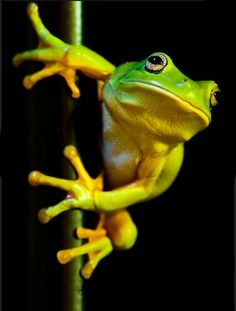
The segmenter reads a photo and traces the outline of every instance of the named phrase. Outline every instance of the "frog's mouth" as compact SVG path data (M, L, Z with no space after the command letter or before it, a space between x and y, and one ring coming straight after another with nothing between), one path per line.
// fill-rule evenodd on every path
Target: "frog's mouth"
M142 81L136 80L128 80L130 81L125 81L126 87L130 83L132 83L132 86L142 86L142 90L144 88L148 89L148 91L151 91L159 94L163 96L164 97L172 99L175 104L179 106L182 110L188 113L198 115L202 120L205 124L205 126L208 126L211 120L211 117L210 112L207 108L203 110L203 109L193 104L189 101L185 99L184 99L177 95L159 86L159 85L147 83Z

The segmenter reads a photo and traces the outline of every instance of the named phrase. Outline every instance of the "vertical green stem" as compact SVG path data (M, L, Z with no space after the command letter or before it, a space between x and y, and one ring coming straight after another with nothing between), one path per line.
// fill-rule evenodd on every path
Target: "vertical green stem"
M80 275L79 272L82 266L82 258L78 257L71 262L64 266L63 285L63 310L68 311L83 311L83 280ZM62 3L62 15L61 19L62 33L62 40L73 45L78 45L82 44L82 1L66 1ZM62 231L63 235L63 244L64 248L69 248L78 246L81 243L73 236L74 230L78 227L83 225L83 213L78 210L72 210L69 212L64 214ZM70 99L63 91L61 104L62 118L62 141L63 149L67 144L72 144L76 145L71 115L73 113L75 101ZM74 179L74 173L69 165L63 167L64 173L69 179Z

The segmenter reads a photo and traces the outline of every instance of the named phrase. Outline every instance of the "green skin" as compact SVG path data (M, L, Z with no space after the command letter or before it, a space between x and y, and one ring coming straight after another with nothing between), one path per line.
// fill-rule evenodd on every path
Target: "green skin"
M129 182L133 182L137 175L141 178L147 178L150 174L158 180L161 172L158 168L160 160L169 157L173 149L176 154L175 159L178 164L173 166L172 175L168 183L171 184L182 162L183 152L182 144L198 132L207 127L211 120L210 101L212 90L217 87L215 81L193 81L180 72L174 65L170 57L163 53L155 53L151 55L164 55L167 60L167 64L163 70L157 73L146 71L145 64L148 58L140 62L123 64L117 68L106 83L103 89L103 116L104 131L103 136L103 156L110 186L121 186ZM156 195L160 194L155 182ZM159 188L163 187L159 179ZM165 183L166 190L169 185ZM182 150L177 152L177 147Z
M38 13L38 6L34 3L29 3L27 12L38 36L40 44L37 49L16 54L13 59L13 63L16 67L24 61L30 60L41 61L46 65L42 70L26 77L23 82L25 87L29 89L41 79L57 74L61 75L66 81L72 92L72 96L77 99L80 95L80 91L75 82L77 70L98 81L98 92L103 101L102 109L103 117L102 150L104 165L103 173L95 179L91 178L86 171L74 146L66 147L64 153L75 169L78 176L78 180L67 180L48 176L36 171L32 172L29 176L29 181L33 186L46 185L57 187L67 192L66 198L54 206L39 211L39 218L42 223L46 223L52 218L65 211L75 208L94 211L101 215L97 228L93 230L79 227L77 234L79 238L88 238L89 242L75 249L63 250L58 253L58 259L61 263L65 263L77 256L88 253L89 260L82 270L82 274L85 278L89 278L100 260L110 253L113 248L120 249L128 249L134 245L137 235L137 229L126 208L131 205L156 197L168 189L175 179L182 165L184 150L183 146L186 141L208 126L211 120L210 108L217 104L215 93L219 90L215 81L194 81L184 75L177 69L168 55L160 52L152 54L143 61L126 63L117 68L97 53L84 46L75 46L65 43L51 34L43 24Z

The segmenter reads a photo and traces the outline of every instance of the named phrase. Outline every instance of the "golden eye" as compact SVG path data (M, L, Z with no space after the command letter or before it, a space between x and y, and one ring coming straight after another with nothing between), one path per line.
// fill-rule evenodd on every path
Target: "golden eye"
M149 56L145 63L145 70L146 70L153 73L158 73L164 69L167 64L167 58L162 54L156 53L158 54L154 54L150 56Z
M211 92L210 99L210 107L214 107L215 106L219 103L220 99L221 92L219 88L217 87L219 86L217 86L213 88Z

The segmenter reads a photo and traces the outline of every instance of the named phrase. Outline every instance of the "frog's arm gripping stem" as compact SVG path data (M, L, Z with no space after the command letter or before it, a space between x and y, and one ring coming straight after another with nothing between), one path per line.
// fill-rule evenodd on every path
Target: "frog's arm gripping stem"
M13 58L13 65L18 66L24 61L32 60L33 61L40 61L44 63L45 67L39 71L31 75L26 76L23 81L24 88L31 89L35 83L44 78L57 74L63 76L72 92L72 97L77 98L80 96L80 91L76 84L76 70L80 71L84 74L99 81L105 81L111 74L114 71L115 67L103 57L82 45L78 46L67 44L51 34L42 22L38 12L38 6L34 3L29 3L27 7L27 12L39 39L39 44L36 49L16 54Z
M76 257L84 254L88 254L89 260L84 266L81 271L82 276L87 279L91 276L98 263L105 257L115 248L124 250L132 247L136 240L137 234L137 230L127 210L119 209L110 213L104 213L99 210L100 220L95 230L93 230L81 227L77 228L77 236L82 239L88 239L88 243L75 248L62 250L57 253L57 257L60 263L64 264ZM37 171L33 171L29 176L29 183L34 186L45 185L57 187L67 192L66 198L62 201L55 205L50 207L41 209L38 214L39 220L43 223L47 223L54 217L65 211L75 208L80 208L84 210L91 210L96 211L94 193L103 193L103 176L102 172L97 178L91 178L85 169L78 153L74 146L69 146L64 149L64 154L71 163L79 177L75 180L69 180L57 178L45 175ZM114 200L114 203L120 196L123 206L123 199L127 204L130 199L130 192L127 197L122 191L116 193L113 201L112 196L113 192L102 200L101 204L105 204L105 210L108 210ZM134 193L131 199L136 200L138 193Z
M85 169L79 155L74 146L67 146L64 151L65 155L71 163L77 173L77 180L66 180L45 175L37 171L30 172L29 181L32 186L45 185L54 186L66 191L67 194L64 200L54 206L39 210L39 219L42 223L46 223L62 212L74 208L97 211L100 215L100 220L95 230L79 227L77 230L77 237L83 239L88 239L87 243L75 248L62 250L58 252L57 257L60 263L64 264L76 257L84 254L88 254L89 260L83 267L81 271L82 276L87 279L90 278L94 270L99 262L112 251L114 247L121 249L128 249L134 244L137 234L137 230L126 210L120 210L105 214L100 208L99 203L105 206L105 211L109 211L110 207L109 201L117 201L109 196L104 198L98 194L103 193L103 176L102 172L96 179L91 178ZM39 71L31 75L26 76L23 81L24 86L28 89L32 88L39 80L57 74L63 76L72 92L72 97L77 98L80 96L80 92L75 82L76 78L76 70L80 71L84 74L98 81L98 85L100 89L105 80L111 75L115 67L105 59L93 51L82 45L77 46L68 44L62 41L51 34L43 24L39 16L37 4L31 2L27 8L27 12L39 39L39 44L36 49L16 54L13 59L13 65L18 66L24 61L30 60L43 62L45 67ZM119 190L115 197L120 197L118 207L123 204L124 190L120 194ZM137 195L135 191L131 199L136 200ZM97 192L97 200L94 200ZM128 195L126 201L130 200ZM95 206L98 205L99 211Z

